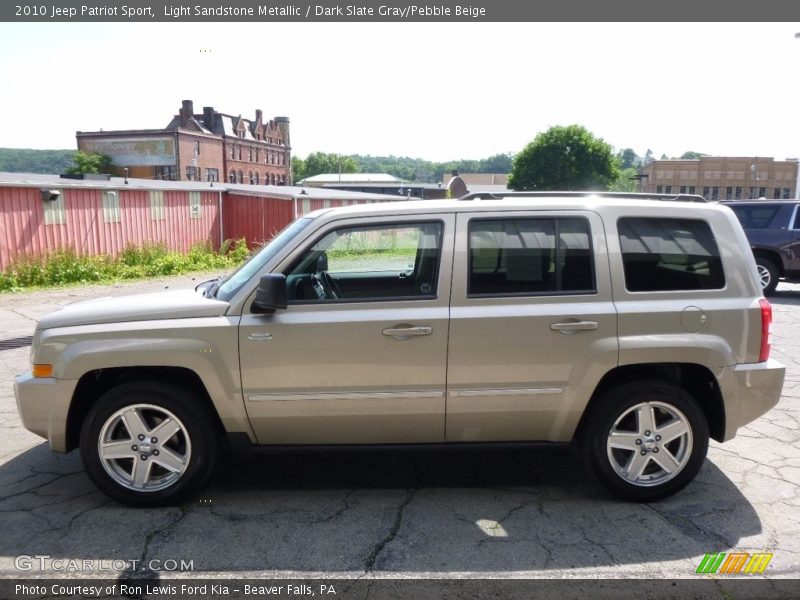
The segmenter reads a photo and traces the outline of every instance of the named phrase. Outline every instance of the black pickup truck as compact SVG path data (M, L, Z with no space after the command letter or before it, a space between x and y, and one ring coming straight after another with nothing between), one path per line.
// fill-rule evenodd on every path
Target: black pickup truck
M722 202L735 212L747 236L757 264L763 292L767 296L774 291L779 281L800 282L800 201L744 201Z

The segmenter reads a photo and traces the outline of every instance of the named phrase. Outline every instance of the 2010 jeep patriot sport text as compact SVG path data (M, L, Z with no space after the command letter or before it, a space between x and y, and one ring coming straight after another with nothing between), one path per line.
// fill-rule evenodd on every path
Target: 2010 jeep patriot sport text
M583 458L606 488L628 499L651 500L676 492L693 479L705 459L709 437L724 442L779 401L785 368L768 357L771 308L761 293L754 260L739 222L727 207L601 195L554 195L496 200L404 202L321 210L296 220L228 278L189 290L79 302L47 315L38 324L32 346L32 372L16 379L17 403L26 428L46 438L57 453L78 448L92 481L111 497L133 505L171 504L196 492L211 473L224 435L262 445L436 444L578 441Z

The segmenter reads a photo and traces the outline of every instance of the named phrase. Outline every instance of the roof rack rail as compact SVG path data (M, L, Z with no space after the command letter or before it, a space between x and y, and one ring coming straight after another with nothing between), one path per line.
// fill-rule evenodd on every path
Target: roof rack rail
M644 200L665 201L676 201L702 203L707 203L701 195L687 194L630 193L624 192L582 191L522 191L520 192L505 192L501 193L485 192L479 192L469 193L457 199L461 201L482 200L499 200L505 198L534 197L583 197L598 196L608 198Z

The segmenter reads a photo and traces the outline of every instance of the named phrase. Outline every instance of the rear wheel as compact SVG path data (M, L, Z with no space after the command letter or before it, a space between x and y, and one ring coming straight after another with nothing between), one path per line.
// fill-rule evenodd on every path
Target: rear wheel
M91 409L81 432L80 446L83 463L90 478L102 491L115 500L134 506L150 506L174 504L192 495L203 485L213 470L218 450L218 435L208 412L191 393L182 388L164 383L137 383L122 384L104 394Z
M776 266L771 260L760 256L756 256L756 263L762 292L765 296L773 293L779 281L779 274Z
M695 401L683 388L667 382L648 380L621 385L607 391L595 402L587 415L581 441L583 458L601 483L618 496L634 501L652 501L671 495L684 487L696 476L706 456L709 436L708 425L704 414Z

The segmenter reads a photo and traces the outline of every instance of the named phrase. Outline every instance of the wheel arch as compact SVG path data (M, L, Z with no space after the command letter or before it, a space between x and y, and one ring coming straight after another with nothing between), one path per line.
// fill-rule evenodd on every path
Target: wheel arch
M724 401L717 379L707 367L692 363L644 363L619 366L606 373L597 386L584 410L575 432L575 438L579 438L587 424L589 416L596 405L602 401L602 397L605 392L620 385L638 380L661 380L679 385L685 389L698 404L706 417L711 438L717 441L723 441L725 434L726 419Z
M175 385L192 393L198 400L211 419L219 432L224 433L225 429L215 406L201 378L192 370L184 367L168 366L163 367L149 366L133 366L97 369L87 372L79 380L72 397L67 417L66 434L66 453L78 447L82 427L89 412L102 395L120 384L131 382L154 382Z
M781 277L785 276L784 262L779 252L773 249L769 249L760 247L753 247L752 250L754 257L756 260L760 257L767 259L774 265Z

